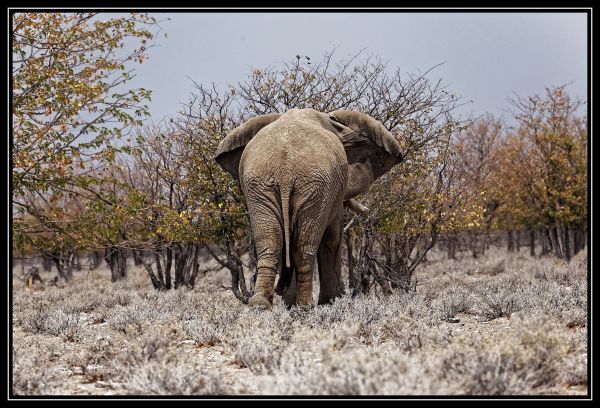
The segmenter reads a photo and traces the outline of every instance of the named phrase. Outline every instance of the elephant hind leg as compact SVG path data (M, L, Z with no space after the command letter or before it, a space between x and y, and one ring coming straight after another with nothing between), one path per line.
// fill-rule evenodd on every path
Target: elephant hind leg
M341 296L344 292L343 282L341 275L341 245L343 225L343 215L344 217L343 207L340 206L334 219L325 231L319 247L318 256L319 277L320 285L318 304L327 304L333 302L334 299Z
M281 267L282 241L282 232L277 218L268 211L260 212L256 211L254 212L250 211L256 250L257 260L257 275L254 294L249 301L250 305L267 308L271 307L273 300L275 279Z
M295 242L293 255L296 277L296 305L300 307L310 306L314 305L312 290L315 262L321 241L327 225L327 219L325 216L328 212L327 204L328 200L324 200L321 205L311 208L311 211L304 214L305 222L298 223L298 230L292 242Z
M315 261L316 245L302 245L297 248L295 256L296 276L296 305L300 307L309 307L314 305L313 295L312 294L313 272Z
M269 308L272 304L273 300L275 278L279 267L279 262L278 262L270 257L266 258L258 259L257 275L254 294L249 301L249 305L258 306Z

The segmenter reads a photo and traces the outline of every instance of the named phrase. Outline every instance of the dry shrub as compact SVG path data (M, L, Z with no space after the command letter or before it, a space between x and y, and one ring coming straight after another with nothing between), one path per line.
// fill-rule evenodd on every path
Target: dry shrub
M33 334L42 333L45 331L47 318L48 318L48 310L50 307L50 302L44 301L41 296L36 296L27 304L15 305L15 309L13 312L16 316L15 322L19 324L25 330Z
M387 321L380 325L367 325L360 322L357 332L357 336L363 344L374 346L386 342L392 342L400 351L409 352L416 350L421 349L423 345L424 337L421 327L415 322L410 319L406 319L401 321L393 320Z
M507 279L503 278L486 281L475 285L466 286L473 294L477 300L474 309L475 313L479 314L489 321L502 317L510 317L511 314L520 310L524 307L525 295L525 287L521 278L517 276L513 276Z
M399 352L393 347L381 347L377 349L369 348L354 352L340 353L333 352L330 344L322 343L318 349L318 354L309 356L303 351L296 349L290 350L282 360L281 368L277 375L267 384L263 384L268 393L300 395L382 395L405 394L427 394L431 392L431 383L428 377L421 371L422 367L418 365L412 365L408 356Z
M432 301L432 308L437 311L441 320L447 322L456 322L456 316L461 313L471 313L474 302L473 294L465 287L457 283L454 283L444 290L437 293L436 299Z
M294 332L294 321L291 313L287 311L283 305L274 306L272 313L266 313L252 309L245 310L238 318L228 336L227 342L234 352L234 361L242 367L246 367L256 374L263 374L272 373L279 366L282 353L290 343ZM297 316L298 320L304 318Z
M572 386L586 386L588 383L588 356L586 352L579 353L573 353L566 358L564 363L561 368L560 378L565 385Z
M566 350L565 339L549 334L547 328L538 328L532 331L527 329L518 337L502 337L502 340L487 338L481 338L469 344L459 343L453 345L448 352L444 353L441 358L441 377L446 380L452 393L471 395L505 395L526 394L539 388L548 388L560 384L560 374Z
M52 383L56 380L56 376L49 370L48 364L51 352L44 352L37 354L33 354L26 350L15 347L12 352L13 354L12 379L12 392L16 395L43 395L52 390Z
M23 329L33 334L46 334L60 337L67 341L77 341L79 338L83 329L83 321L80 317L79 313L67 312L62 309L55 309L50 304L40 297L33 298L27 307L23 307L18 320ZM66 310L70 309L67 305Z
M79 339L82 333L82 323L79 314L75 313L67 313L61 310L54 310L49 312L45 321L45 325L44 332L56 336L58 336L68 341L75 341Z
M220 395L226 392L220 383L218 376L210 372L206 369L196 365L184 364L183 361L178 361L174 359L165 359L161 360L154 360L137 365L129 370L127 377L127 381L123 386L124 393L130 395Z
M200 305L194 315L198 316L192 320L182 322L181 326L184 332L199 346L212 346L221 342L227 330L229 330L238 317L238 311L222 307L217 303L209 303Z
M256 374L268 374L273 373L275 369L279 367L282 353L284 346L279 339L272 336L268 337L260 337L256 336L244 340L240 340L235 350L235 357L234 361L242 367L246 367Z
M144 321L144 310L137 305L133 305L129 306L116 306L109 321L111 328L117 331L127 334L138 334L142 332L142 324Z
M466 274L475 262L466 258L460 262L441 260L416 271L422 284L415 292L351 297L347 295L326 306L318 306L310 310L286 309L278 297L271 311L257 311L242 304L230 293L210 286L159 292L150 289L144 271L131 270L131 282L110 283L109 273L98 279L84 279L78 274L72 283L62 288L52 286L41 292L13 290L14 354L13 393L21 395L95 393L142 395L194 395L246 392L263 394L326 395L413 395L418 394L497 395L585 393L587 382L587 278L586 259L579 256L569 264L551 260L507 257L503 274ZM494 266L506 255L505 250L490 249L477 263ZM491 320L502 315L510 318Z

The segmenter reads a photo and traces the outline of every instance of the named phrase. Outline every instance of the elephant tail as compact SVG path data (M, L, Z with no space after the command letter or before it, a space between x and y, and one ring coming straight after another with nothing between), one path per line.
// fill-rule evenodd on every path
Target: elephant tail
M289 183L283 183L280 187L281 201L283 220L284 238L285 242L286 262L286 267L289 268L290 266L290 255L289 246L290 248L289 219L290 214L289 207L289 201L291 193L291 189Z

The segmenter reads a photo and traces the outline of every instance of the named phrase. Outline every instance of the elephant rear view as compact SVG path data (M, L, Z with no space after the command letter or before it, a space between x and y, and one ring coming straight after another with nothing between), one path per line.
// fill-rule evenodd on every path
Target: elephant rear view
M258 270L255 291L249 304L270 308L273 298L275 278L280 273L280 290L284 292L289 284L290 271L295 270L297 292L295 303L302 306L312 304L312 280L315 257L318 262L320 281L319 303L327 303L344 293L341 278L340 248L343 225L343 203L367 189L374 180L401 161L400 147L391 134L378 122L367 115L349 111L338 111L328 114L311 109L293 109L285 113L257 116L232 131L219 145L215 158L221 166L239 180L246 199L251 228L256 248Z

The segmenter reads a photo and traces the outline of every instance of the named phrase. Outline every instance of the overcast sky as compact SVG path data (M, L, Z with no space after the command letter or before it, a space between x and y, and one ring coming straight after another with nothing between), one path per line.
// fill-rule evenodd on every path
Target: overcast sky
M221 88L245 79L252 67L278 66L298 54L318 60L335 46L340 57L353 55L364 48L366 54L376 55L387 61L390 68L398 67L405 72L424 71L437 64L445 62L428 76L433 80L441 79L466 100L474 100L462 112L478 114L489 112L506 117L507 99L514 91L522 96L543 92L545 87L573 82L567 88L571 94L585 98L587 86L587 22L585 13L414 13L402 12L368 13L199 13L153 14L160 20L171 19L160 23L163 31L157 38L157 46L150 50L150 60L136 68L137 77L129 85L146 87L154 90L150 108L152 120L156 122L177 112L181 103L186 101L192 88L190 78L199 83L209 84L213 81Z

